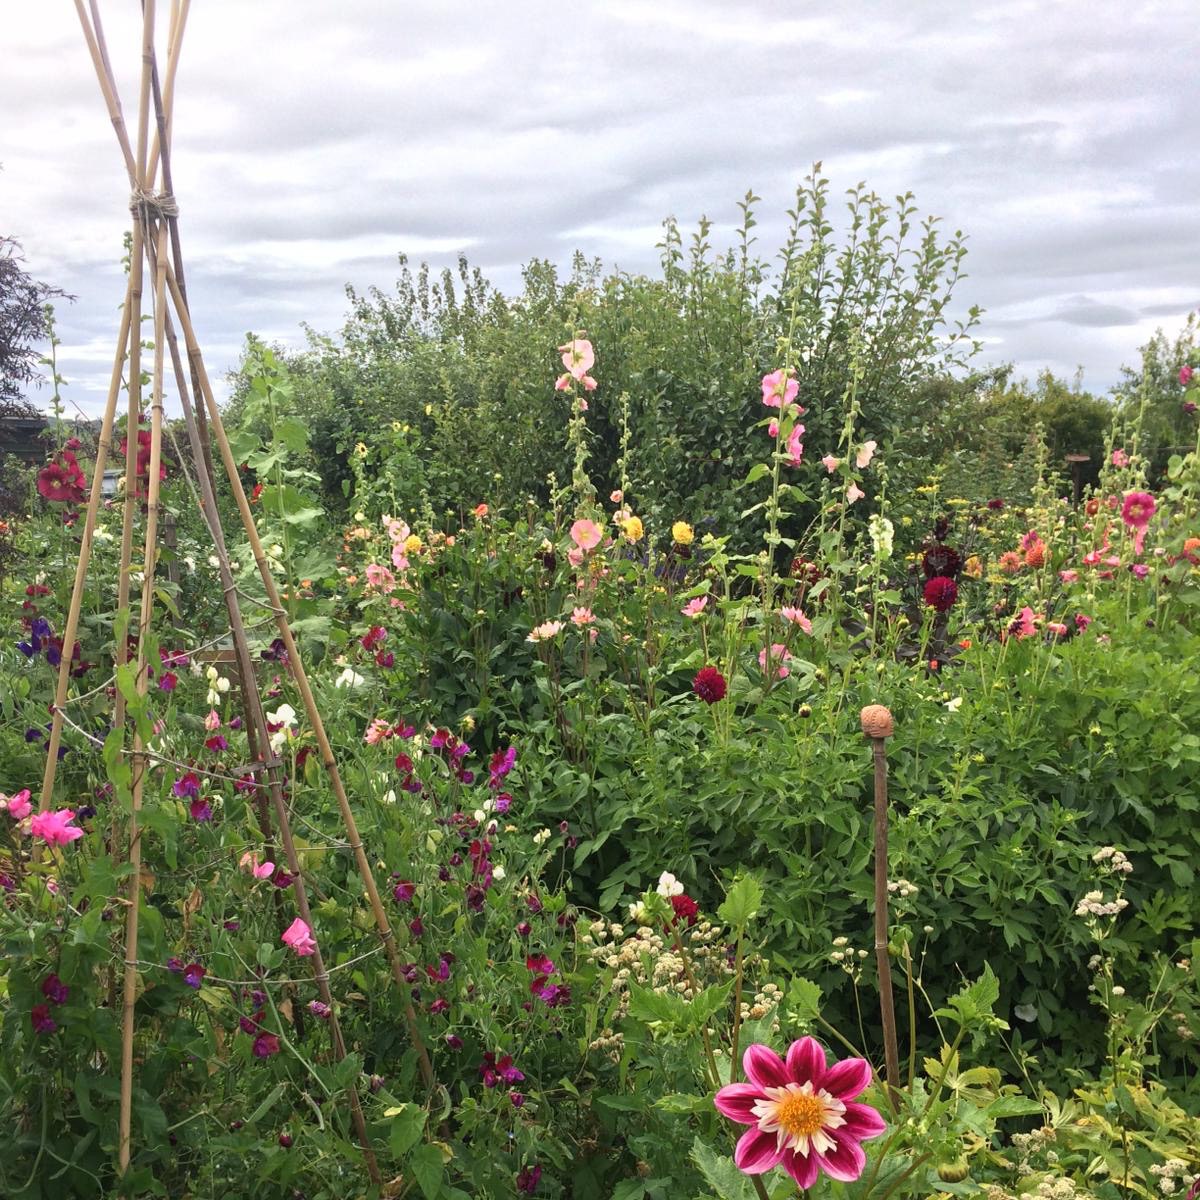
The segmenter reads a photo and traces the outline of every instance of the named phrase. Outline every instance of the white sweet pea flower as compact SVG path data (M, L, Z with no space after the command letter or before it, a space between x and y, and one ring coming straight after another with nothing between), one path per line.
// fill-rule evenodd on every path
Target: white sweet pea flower
M684 888L674 875L668 872L663 872L660 876L656 890L658 894L666 898L683 894Z
M945 707L951 712L957 712L963 701L963 696L959 696L945 702Z
M533 840L536 845L542 845L551 838L551 832L548 828L544 828L533 836Z
M501 864L493 864L492 873L494 880L501 880L505 878L505 870Z
M365 682L365 677L354 671L351 667L347 666L337 678L333 685L338 688L349 688L362 686Z

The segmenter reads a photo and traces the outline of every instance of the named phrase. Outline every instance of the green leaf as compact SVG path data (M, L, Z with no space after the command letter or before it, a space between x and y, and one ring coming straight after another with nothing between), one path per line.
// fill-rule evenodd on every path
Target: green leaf
M273 432L275 439L284 445L286 449L294 453L302 453L308 446L308 430L305 424L294 418L284 418L276 423Z
M392 1118L392 1124L389 1133L389 1146L394 1156L403 1157L421 1139L426 1123L426 1114L423 1108L415 1104L405 1103L395 1108L388 1108L384 1115Z
M744 480L744 484L751 484L764 477L769 473L769 468L767 464L761 462L753 465Z
M719 1155L697 1136L693 1143L690 1156L719 1200L753 1200L754 1190L749 1178L741 1173L734 1164L732 1158Z
M440 1150L436 1145L422 1144L409 1155L407 1163L427 1200L434 1200L440 1193L444 1171L443 1158Z
M803 977L794 977L791 981L787 995L787 1007L797 1019L807 1021L815 1020L819 1016L822 993L819 985Z
M629 1016L649 1024L660 1022L672 1026L680 1026L686 1022L687 1014L687 1005L685 1001L673 993L662 993L630 983L629 988L630 995Z
M743 929L757 915L763 899L763 887L754 876L742 876L729 888L725 900L718 909L718 916L734 929Z
M253 1126L266 1115L282 1096L287 1088L288 1084L280 1083L268 1095L245 1122L246 1126Z

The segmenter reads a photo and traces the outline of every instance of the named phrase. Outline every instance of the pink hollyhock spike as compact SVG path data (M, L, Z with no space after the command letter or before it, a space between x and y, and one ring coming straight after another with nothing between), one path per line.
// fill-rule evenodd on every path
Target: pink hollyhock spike
M1112 465L1117 468L1123 468L1129 466L1130 458L1126 451L1122 448L1117 448L1112 452L1111 459Z
M781 368L774 372L764 375L761 382L763 405L776 408L793 403L798 395L799 383Z
M753 1044L745 1050L743 1065L748 1081L721 1088L714 1098L715 1108L730 1120L751 1127L739 1138L734 1155L735 1165L745 1174L762 1174L779 1165L804 1189L811 1188L821 1173L846 1183L859 1178L867 1162L860 1142L884 1133L886 1124L873 1107L854 1101L873 1079L870 1066L864 1059L852 1058L828 1064L825 1051L815 1039L807 1036L791 1044L785 1060L765 1045Z
M312 955L316 949L316 943L312 936L311 928L298 916L281 936L281 940L299 955L304 956Z
M7 799L6 807L9 815L14 821L21 821L30 814L32 807L30 801L31 793L29 789L23 789ZM4 800L1 795L0 800Z
M581 380L588 374L595 362L594 348L589 340L577 338L557 348L562 356L562 363L567 372L576 379Z
M803 446L801 439L806 427L802 424L796 424L789 435L786 447L788 465L795 467L801 466L803 452Z
M43 840L52 845L66 845L84 835L84 830L70 824L76 814L72 809L61 809L54 812L46 811L37 813L32 819L30 829L32 835Z
M589 552L597 547L602 539L602 532L596 523L588 519L579 519L574 522L570 529L570 536L580 550L585 552Z

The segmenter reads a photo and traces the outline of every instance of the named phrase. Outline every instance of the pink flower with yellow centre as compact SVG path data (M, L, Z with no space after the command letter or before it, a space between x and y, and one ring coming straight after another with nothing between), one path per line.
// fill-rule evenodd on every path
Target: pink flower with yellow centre
M766 1045L754 1044L745 1049L743 1066L748 1082L720 1088L714 1099L715 1106L726 1118L751 1127L739 1139L734 1156L735 1165L746 1174L761 1174L780 1165L803 1190L812 1186L821 1172L846 1183L860 1177L866 1161L860 1142L883 1133L887 1125L873 1108L854 1100L871 1083L872 1071L866 1060L854 1058L828 1064L825 1052L816 1040L807 1036L791 1044L784 1061Z
M799 383L781 368L762 377L761 384L763 405L776 409L790 405L796 400L799 390Z
M586 519L581 519L574 522L570 530L570 536L580 550L585 552L589 552L597 547L602 539L602 533L598 525L593 521Z

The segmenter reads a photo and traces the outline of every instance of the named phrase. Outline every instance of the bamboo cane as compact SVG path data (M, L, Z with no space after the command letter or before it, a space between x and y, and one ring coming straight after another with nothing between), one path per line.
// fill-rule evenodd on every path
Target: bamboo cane
M94 536L101 499L103 477L109 453L123 366L128 350L131 303L130 281L127 285L112 373L100 433L91 489L85 517L71 599L63 634L64 653L60 661L39 809L44 812L50 805L55 783L59 750L63 725L63 707L66 702L69 684L73 647L77 636L86 576L92 553Z
M186 347L195 364L210 418L210 428L215 438L268 600L289 657L289 662L334 793L341 817L398 990L404 998L405 1018L426 1086L434 1087L432 1065L419 1032L395 942L340 774L313 694L263 549L211 387L196 338L176 280L168 268L168 282Z
M138 974L137 955L141 873L141 842L138 818L148 764L140 729L135 727L132 748L132 778L128 836L130 871L125 930L121 1074L120 1081L118 1156L120 1173L127 1174L131 1159L133 1057ZM144 534L143 573L134 689L140 702L145 697L148 680L147 648L153 605L161 457L163 357L162 319L165 306L165 271L155 272L154 294L155 345L151 400L151 432ZM149 192L153 181L146 173L148 145L151 66L154 43L155 0L146 0L143 10L142 64L137 147L137 190L143 196ZM149 251L148 242L154 232L147 207L139 205L136 215L135 239L139 225L143 229L136 267L140 271L141 253ZM126 479L127 509L137 486L136 471ZM127 433L128 450L134 451L136 427L132 422ZM165 226L160 219L157 232L162 256ZM135 380L130 379L132 398Z
M116 91L111 82L112 76L96 33L86 14L81 0L75 0L76 11L90 52L112 124L122 151L131 186L135 185L138 177L137 167L131 150L126 127ZM92 10L98 31L99 25L99 16L94 4Z
M871 705L862 710L861 721L864 734L872 743L874 767L874 854L875 894L874 939L879 986L880 1012L884 1038L888 1096L893 1113L898 1110L900 1082L898 1045L888 946L888 813L886 739L892 735L894 727L891 713L882 705Z

